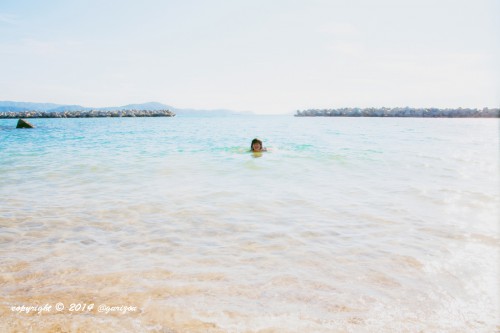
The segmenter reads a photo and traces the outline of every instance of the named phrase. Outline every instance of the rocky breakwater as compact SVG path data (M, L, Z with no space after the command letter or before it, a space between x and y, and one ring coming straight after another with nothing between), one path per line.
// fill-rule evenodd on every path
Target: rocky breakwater
M172 117L176 114L168 110L121 110L113 111L91 110L87 111L73 111L51 112L32 111L10 112L0 112L0 119L23 118L83 118L106 117Z
M405 107L403 108L351 108L329 109L311 109L300 111L299 109L295 115L297 117L382 117L416 117L447 118L500 118L500 109L496 108L492 109L487 108L479 109L460 108L456 109L421 108L413 108Z

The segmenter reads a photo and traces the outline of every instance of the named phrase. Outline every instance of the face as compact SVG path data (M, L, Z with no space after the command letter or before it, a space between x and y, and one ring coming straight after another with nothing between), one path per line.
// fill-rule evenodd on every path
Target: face
M262 148L260 143L256 142L252 144L252 150L255 151L260 151Z

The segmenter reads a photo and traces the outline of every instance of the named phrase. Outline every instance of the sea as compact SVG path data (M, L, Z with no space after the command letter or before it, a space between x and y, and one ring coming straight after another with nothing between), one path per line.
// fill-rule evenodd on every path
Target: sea
M342 332L499 332L499 253L500 248L499 225L499 119L249 116L218 117L31 119L34 129L15 129L17 120L0 119L0 332L232 332L237 333ZM260 138L269 151L261 153L249 152L251 139Z

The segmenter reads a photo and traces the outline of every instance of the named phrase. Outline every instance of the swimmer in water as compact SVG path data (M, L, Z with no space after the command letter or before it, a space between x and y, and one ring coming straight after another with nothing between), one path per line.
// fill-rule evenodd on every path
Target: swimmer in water
M256 138L252 140L251 145L251 151L254 152L260 152L267 151L267 149L263 147L262 141Z

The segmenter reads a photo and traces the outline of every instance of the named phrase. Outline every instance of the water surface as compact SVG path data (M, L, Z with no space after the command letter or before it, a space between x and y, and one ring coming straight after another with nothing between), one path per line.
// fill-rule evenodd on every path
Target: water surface
M257 116L253 117L212 117L56 119L32 119L35 129L15 130L15 120L0 120L0 329L5 331L74 332L81 330L114 332L491 332L498 328L498 230L499 172L498 119L318 118ZM29 314L12 311L11 306L60 303L95 304L93 311L67 311ZM271 151L258 155L249 153L250 140L258 136ZM96 307L100 305L138 307L135 312L98 312Z

